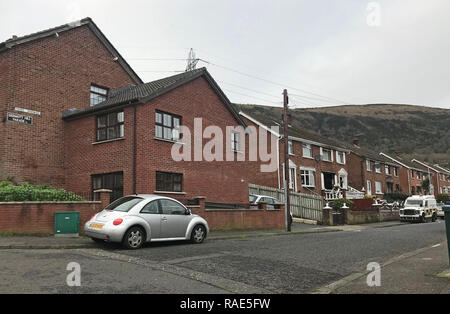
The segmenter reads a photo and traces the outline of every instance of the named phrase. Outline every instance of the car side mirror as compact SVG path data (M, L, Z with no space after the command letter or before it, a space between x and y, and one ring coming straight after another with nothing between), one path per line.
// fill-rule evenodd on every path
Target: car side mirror
M190 215L191 213L191 211L187 208L186 207L185 215Z

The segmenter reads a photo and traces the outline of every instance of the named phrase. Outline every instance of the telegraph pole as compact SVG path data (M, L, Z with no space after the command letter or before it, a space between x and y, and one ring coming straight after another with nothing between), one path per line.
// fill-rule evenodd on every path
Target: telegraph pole
M289 165L289 161L288 146L289 148L288 131L289 120L288 113L288 98L287 91L288 90L284 89L283 94L283 123L284 145L284 173L285 181L284 179L285 207L285 221L286 231L289 232L291 231L290 207L289 179L289 171L290 173ZM292 179L295 180L295 178Z

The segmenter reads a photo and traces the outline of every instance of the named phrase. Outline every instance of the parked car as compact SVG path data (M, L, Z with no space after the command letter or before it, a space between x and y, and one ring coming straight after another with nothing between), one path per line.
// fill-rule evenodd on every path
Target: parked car
M424 196L420 195L414 195L407 198L405 202L404 208L400 210L400 221L416 221L425 222L429 220L436 221L437 217L437 203L435 197L428 195Z
M442 203L441 203L437 205L437 216L442 219L444 220L445 219L445 215L443 209L444 204Z
M272 209L276 208L273 206L280 203L277 199L269 196L261 195L251 195L249 196L250 208L257 208L260 203L266 203L267 205L267 209Z
M251 194L250 196L249 194L250 209L257 209L260 203L266 203L267 205L267 209L272 210L270 209L275 209L275 205L278 204L283 204L275 198L270 196L262 195ZM291 210L290 214L291 222L293 218L293 214Z
M105 241L122 243L125 248L130 249L138 249L146 242L155 241L188 240L194 243L202 243L209 232L208 222L200 216L191 213L190 210L177 200L170 198L156 195L142 194L136 195L131 195L120 198L110 204L102 211L93 216L85 223L84 230L85 234L97 242L101 242Z

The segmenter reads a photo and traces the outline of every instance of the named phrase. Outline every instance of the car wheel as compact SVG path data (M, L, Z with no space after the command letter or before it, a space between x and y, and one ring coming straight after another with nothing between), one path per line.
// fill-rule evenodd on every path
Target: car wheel
M129 229L128 229L124 236L122 243L125 248L128 249L137 249L141 248L145 240L145 233L141 227L134 226Z
M421 218L421 222L424 223L426 223L426 219L425 214L422 214Z
M191 235L191 242L197 244L199 244L203 242L206 236L206 230L204 226L200 225L196 225L193 229Z

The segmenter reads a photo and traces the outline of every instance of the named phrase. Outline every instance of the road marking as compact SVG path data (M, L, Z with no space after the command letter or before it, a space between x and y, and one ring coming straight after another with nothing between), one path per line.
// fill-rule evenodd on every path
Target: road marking
M231 293L248 294L273 294L274 292L266 289L250 285L210 274L204 273L175 265L162 263L163 262L152 261L113 252L106 251L99 249L77 249L78 252L85 255L107 258L115 260L147 267L190 279L205 283L210 285L227 291Z
M433 248L438 247L442 244L436 244L431 247Z
M230 254L230 252L222 252L220 253L216 253L204 255L200 255L196 256L179 258L168 260L163 261L162 263L169 264L176 264L193 261L198 260L207 259L225 256Z

